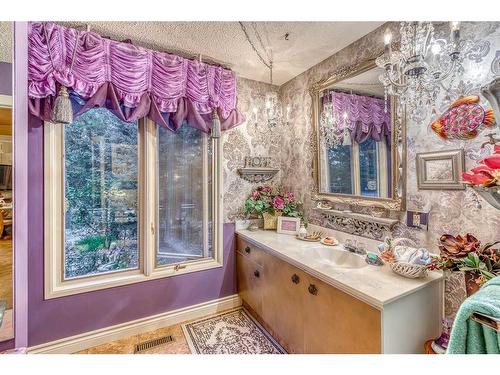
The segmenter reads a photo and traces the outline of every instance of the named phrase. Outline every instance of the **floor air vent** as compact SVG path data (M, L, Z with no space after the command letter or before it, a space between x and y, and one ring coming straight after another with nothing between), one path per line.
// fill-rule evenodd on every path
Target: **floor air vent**
M134 354L135 353L139 353L164 344L174 341L174 340L172 335L169 335L161 337L155 339L140 343L135 346Z

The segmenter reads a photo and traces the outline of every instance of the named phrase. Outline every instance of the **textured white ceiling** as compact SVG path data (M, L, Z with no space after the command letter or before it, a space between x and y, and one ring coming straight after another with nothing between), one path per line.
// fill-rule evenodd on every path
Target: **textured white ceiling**
M238 22L95 22L71 22L66 25L82 28L88 23L92 30L102 35L118 40L131 39L134 44L189 56L200 54L213 61L223 64L237 72L240 76L258 81L269 82L269 70L262 64L249 44ZM251 39L264 56L265 54L255 36L254 25L258 32L264 45L274 57L273 83L279 85L289 80L383 24L383 22L254 22L244 22ZM289 33L289 40L284 39L285 33Z
M10 22L0 22L0 61L5 62L12 62L12 31L11 27L12 23Z

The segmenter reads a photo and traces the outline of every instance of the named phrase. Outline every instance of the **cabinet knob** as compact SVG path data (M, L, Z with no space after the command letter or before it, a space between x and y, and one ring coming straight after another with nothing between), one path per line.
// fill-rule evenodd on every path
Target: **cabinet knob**
M297 274L293 274L291 278L291 280L294 284L298 284L300 282L300 278Z
M254 276L258 278L260 277L260 272L257 270L254 271Z
M246 248L244 249L246 253L250 253L250 247L246 246L248 247L244 247Z
M318 291L317 287L314 284L310 284L308 288L309 293L313 295L317 295Z

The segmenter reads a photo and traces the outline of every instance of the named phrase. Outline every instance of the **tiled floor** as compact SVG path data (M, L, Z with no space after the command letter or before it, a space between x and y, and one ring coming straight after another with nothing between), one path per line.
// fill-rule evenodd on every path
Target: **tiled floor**
M108 343L104 344L76 353L77 354L134 354L134 349L136 344L163 336L168 335L173 335L174 341L170 342L140 353L141 354L189 354L191 353L181 327L180 325L175 325L169 327L163 328Z

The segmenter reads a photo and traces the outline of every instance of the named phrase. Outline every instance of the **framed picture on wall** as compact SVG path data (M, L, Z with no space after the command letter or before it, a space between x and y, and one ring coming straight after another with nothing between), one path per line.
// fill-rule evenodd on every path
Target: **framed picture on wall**
M298 232L300 228L301 219L300 218L288 217L280 216L278 217L277 226L277 231L278 233L295 235L299 233Z
M464 152L461 148L456 150L451 150L435 152L419 153L416 156L417 186L419 190L464 190L465 186L461 181L461 176L464 171L465 165Z

